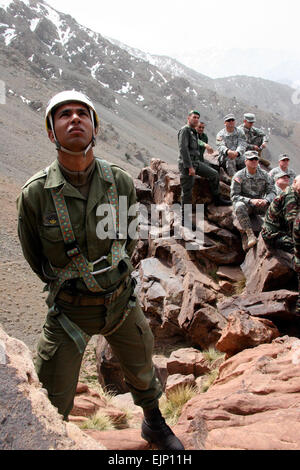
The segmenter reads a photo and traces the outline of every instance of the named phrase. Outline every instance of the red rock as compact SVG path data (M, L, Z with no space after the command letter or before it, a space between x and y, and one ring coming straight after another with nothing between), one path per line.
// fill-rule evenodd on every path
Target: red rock
M170 357L167 361L167 369L169 374L175 374L188 375L193 374L193 376L197 377L208 372L209 372L210 368L208 362L200 351L194 348L181 348L171 353Z
M259 236L257 245L252 249L248 251L244 262L241 266L246 279L246 293L257 293L279 289L289 288L291 281L295 275L292 264L292 255L281 250L268 250L261 236Z
M167 397L169 396L171 392L173 392L181 387L188 386L192 386L192 387L196 385L195 378L196 377L192 374L187 375L177 374L172 374L174 375L169 375L167 381L165 391Z
M227 354L227 356L230 356L245 349L257 346L264 343L269 343L280 335L279 331L273 323L266 319L256 318L244 313L240 311L236 311L229 316L227 325L223 330L220 338L216 344L216 349Z
M181 436L186 449L227 450L300 450L300 339L285 336L274 340L271 344L264 344L251 349L247 349L230 358L221 365L218 378L208 391L193 398L186 404L178 423L173 429Z
M89 388L86 384L78 382L76 389L76 394L88 393L90 392Z
M74 403L74 405L70 413L71 415L76 416L91 416L96 413L99 409L106 406L106 403L104 399L88 396L75 396Z
M145 440L141 438L141 429L130 429L106 431L90 430L85 430L85 433L99 443L105 446L107 450L129 450L133 451L138 450L149 450L149 444Z

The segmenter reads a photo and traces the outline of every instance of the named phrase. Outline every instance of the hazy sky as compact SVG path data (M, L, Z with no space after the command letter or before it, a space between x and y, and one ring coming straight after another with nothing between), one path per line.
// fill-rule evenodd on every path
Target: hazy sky
M189 2L180 0L148 0L147 2L139 0L86 0L79 2L72 0L46 0L48 4L58 10L71 15L80 23L101 34L119 40L124 43L150 53L171 55L176 52L185 51L191 49L198 50L204 48L264 48L289 50L294 49L299 49L299 31L300 3L295 0L278 1L264 0L229 0L225 1L213 0Z

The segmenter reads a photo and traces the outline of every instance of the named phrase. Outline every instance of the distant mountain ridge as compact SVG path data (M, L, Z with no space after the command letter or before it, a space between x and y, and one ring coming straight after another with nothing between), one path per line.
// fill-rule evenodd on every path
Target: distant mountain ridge
M22 175L43 164L37 160L32 160L32 167L23 163L23 152L34 156L36 150L46 163L53 154L53 149L45 139L41 126L47 101L57 91L73 88L84 91L93 99L101 117L101 150L106 156L135 174L154 157L173 163L177 162L177 130L184 125L188 111L195 108L200 110L202 119L206 121L210 142L214 145L216 133L223 127L223 116L229 112L234 112L241 123L245 111L256 113L259 125L270 130L270 159L276 160L278 154L284 151L296 156L299 150L298 126L282 103L278 102L278 113L271 112L269 104L282 85L268 82L249 78L245 94L234 92L240 77L231 82L212 79L191 69L168 57L152 56L109 39L77 23L71 16L58 12L43 1L31 0L0 0L0 77L6 84L7 106L0 106L0 123L6 145L0 152L3 171L9 172L12 164ZM265 95L265 86L272 94L267 108L260 107L255 99L259 92L255 90L255 82L261 88L262 99ZM15 154L15 161L4 159L3 155ZM287 120L282 112L289 114Z

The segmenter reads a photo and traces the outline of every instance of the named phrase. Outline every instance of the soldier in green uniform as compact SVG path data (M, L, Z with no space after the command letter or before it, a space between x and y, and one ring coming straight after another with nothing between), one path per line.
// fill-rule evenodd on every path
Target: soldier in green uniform
M134 294L134 284L131 278L132 267L130 260L136 241L127 234L119 232L119 197L126 196L128 209L137 201L132 177L120 168L94 157L93 149L99 125L98 117L92 102L84 94L74 91L66 91L55 95L49 103L46 112L46 123L49 139L55 144L58 153L57 158L48 168L36 174L25 184L17 202L18 208L18 232L24 255L32 269L46 285L48 292L47 302L49 310L37 348L36 369L41 382L48 392L49 399L66 421L73 404L83 354L87 343L93 334L104 334L120 363L127 383L136 404L143 408L142 437L162 449L176 450L184 447L167 425L159 410L158 400L162 392L152 361L153 335ZM103 227L108 227L106 238L101 235ZM102 211L103 206L109 213L106 219Z
M293 227L293 232L294 254L294 268L297 274L298 278L298 289L299 293L296 307L296 311L299 315L300 313L300 211L299 211L296 216Z
M261 234L267 246L274 248L281 249L290 253L294 253L293 232L293 224L297 214L300 209L300 176L298 175L295 179L291 186L290 186L278 196L273 201L269 207L267 212L265 218Z
M196 175L204 177L208 179L213 198L213 203L218 206L223 205L231 205L231 202L225 200L220 197L219 188L219 175L217 171L209 166L208 162L205 162L203 157L204 151L207 146L207 142L200 140L197 130L199 123L200 113L194 110L189 113L187 123L184 127L181 128L178 134L179 156L178 162L180 174L181 190L181 196L182 210L184 210L184 204L192 204L192 191ZM182 218L184 214L182 211Z
M245 251L256 245L257 240L252 228L249 216L252 214L264 215L269 205L275 197L275 190L272 182L267 172L261 169L258 164L258 153L254 151L248 151L244 154L246 167L235 174L232 180L231 189L231 198L233 202L234 213L240 225L242 234L246 233L247 239L243 245Z

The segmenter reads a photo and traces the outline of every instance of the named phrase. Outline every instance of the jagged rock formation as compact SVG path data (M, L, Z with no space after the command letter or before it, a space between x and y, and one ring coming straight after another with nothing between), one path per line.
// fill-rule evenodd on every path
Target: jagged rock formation
M105 447L91 439L81 431L74 424L64 422L48 399L46 390L42 389L35 372L30 352L23 342L8 336L0 326L0 450L103 450Z
M264 344L251 349L246 349L224 362L221 366L218 378L208 391L193 398L186 404L178 424L175 429L182 438L187 449L223 450L300 450L300 395L299 383L300 377L300 339L286 336L274 340L271 344Z
M180 185L178 172L175 167L170 167L164 162L156 159L151 161L150 166L143 169L135 182L139 202L144 206L141 222L141 233L145 232L148 236L140 239L133 257L133 262L136 267L137 290L140 302L154 334L156 348L173 345L174 349L182 347L193 347L201 351L213 346L230 356L246 348L253 348L263 343L270 343L281 334L299 335L299 317L295 313L295 306L298 295L297 288L291 281L295 275L291 267L291 256L282 252L269 253L261 237L257 246L245 254L241 248L241 238L233 217L232 207L216 207L212 204L207 182L202 178L197 178L193 192L193 203L205 205L202 241L193 232L180 229L180 216L175 212L180 196ZM123 387L119 366L105 340L100 339L97 348L99 378L102 384L121 391ZM150 208L151 204L162 211L164 216L160 226L153 227ZM169 376L177 373L167 369L167 376L163 383L164 387L168 387ZM221 189L226 198L228 186L223 182ZM181 235L176 240L175 234Z

